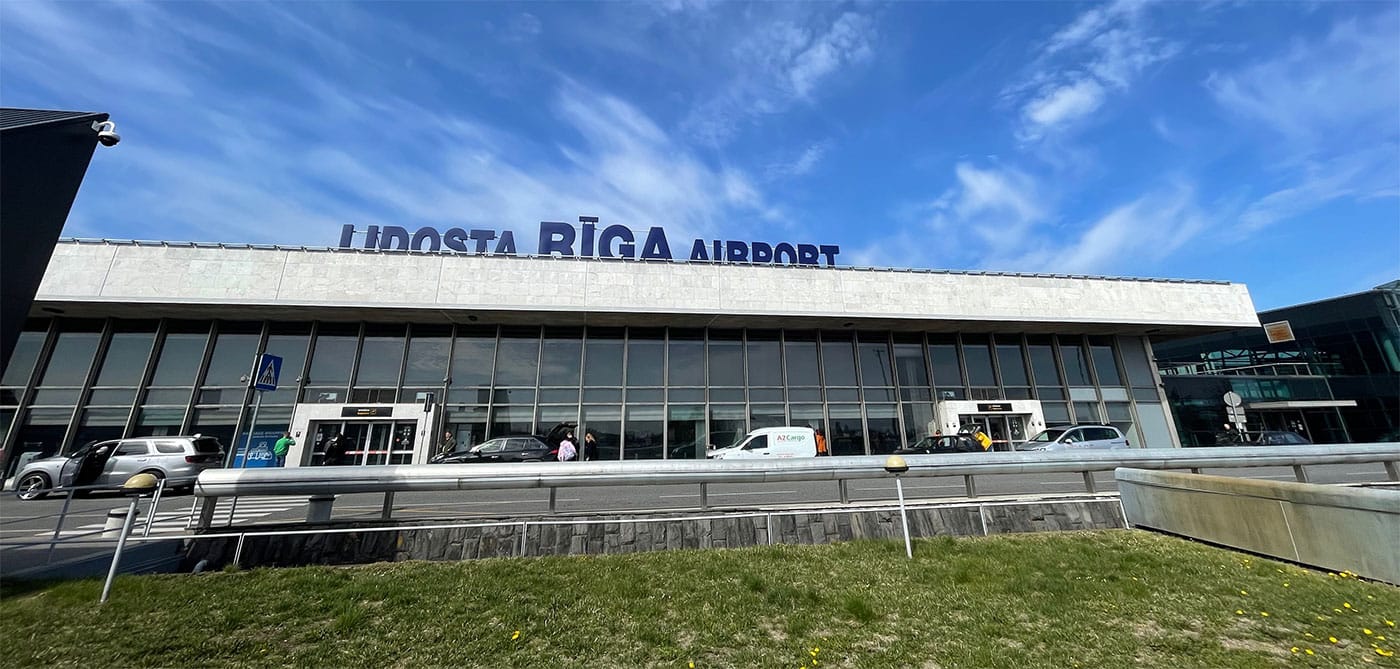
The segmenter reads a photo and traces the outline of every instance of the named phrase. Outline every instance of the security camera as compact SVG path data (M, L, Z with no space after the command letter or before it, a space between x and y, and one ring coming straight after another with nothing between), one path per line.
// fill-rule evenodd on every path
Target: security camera
M98 141L105 146L113 146L117 144L121 141L121 136L115 132L115 124L109 120L104 122L94 122L93 129L97 131Z

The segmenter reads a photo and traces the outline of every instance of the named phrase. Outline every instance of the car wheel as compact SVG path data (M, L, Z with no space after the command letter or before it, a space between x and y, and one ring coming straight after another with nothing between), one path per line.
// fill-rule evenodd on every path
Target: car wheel
M52 487L50 482L47 476L41 473L30 473L19 480L17 487L18 495L19 499L27 501L44 498L47 494L45 491Z

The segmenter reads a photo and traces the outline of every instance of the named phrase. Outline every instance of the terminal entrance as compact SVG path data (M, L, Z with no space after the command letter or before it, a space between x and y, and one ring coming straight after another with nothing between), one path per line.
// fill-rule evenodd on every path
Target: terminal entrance
M418 429L417 421L331 421L314 421L309 431L313 437L310 465L318 466L398 465L411 463Z
M997 451L1008 451L1013 450L1013 445L1027 440L1026 428L1029 416L1025 415L991 414L960 414L958 422L961 426L960 431L970 431L973 424L979 425L992 440L991 449Z

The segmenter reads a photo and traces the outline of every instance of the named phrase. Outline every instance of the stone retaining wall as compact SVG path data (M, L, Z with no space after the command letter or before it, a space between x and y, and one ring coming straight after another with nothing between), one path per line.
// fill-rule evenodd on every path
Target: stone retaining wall
M343 521L314 526L331 530L393 526L392 530L301 535L247 536L239 560L242 567L364 563L411 560L451 561L492 557L617 554L658 550L727 548L771 544L823 544L860 539L900 539L902 535L898 509L858 507L799 511L749 511L707 515L546 517L464 521L457 527L424 527L425 522ZM915 537L983 535L1009 533L1124 528L1126 524L1117 497L1055 501L962 503L909 507L910 534ZM216 569L233 562L237 538L189 539L181 569L188 570L204 559L206 569ZM259 527L258 531L312 529L305 524ZM509 522L503 525L482 526L491 522Z

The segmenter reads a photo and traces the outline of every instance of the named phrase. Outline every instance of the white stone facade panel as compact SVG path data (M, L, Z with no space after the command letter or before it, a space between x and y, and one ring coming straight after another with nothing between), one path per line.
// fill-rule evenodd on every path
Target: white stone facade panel
M37 299L176 302L193 304L234 302L254 306L343 305L370 308L390 307L542 311L664 313L1067 323L1073 322L1192 325L1212 327L1258 326L1248 289L1240 284L1072 276L988 274L841 268L705 264L270 248L161 246L63 241L57 247Z

